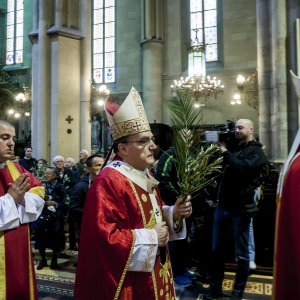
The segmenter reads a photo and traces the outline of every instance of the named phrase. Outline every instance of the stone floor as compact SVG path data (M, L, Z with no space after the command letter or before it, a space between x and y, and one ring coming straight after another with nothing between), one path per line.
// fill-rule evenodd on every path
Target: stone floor
M48 266L41 270L36 270L37 281L39 292L39 299L48 300L68 300L73 299L73 292L75 279L76 267L73 265L76 260L77 252L66 250L59 255L58 263L60 267L60 270L51 270ZM272 292L272 276L265 276L254 274L252 274L248 280L246 291L243 299L252 300L270 300ZM184 288L179 286L175 286L177 296L177 300L192 300L196 299L201 300L204 293L207 293L208 285L196 279L192 286ZM225 279L223 283L223 290L225 293L231 290L233 286L234 273L230 272L226 272ZM34 257L35 265L37 265L39 258L38 252L34 250ZM50 264L51 258L51 251L47 251L48 264ZM224 300L229 298L223 297Z

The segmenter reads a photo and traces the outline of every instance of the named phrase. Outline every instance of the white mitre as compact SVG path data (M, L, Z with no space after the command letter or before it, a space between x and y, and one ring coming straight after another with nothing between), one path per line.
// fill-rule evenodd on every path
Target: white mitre
M130 92L124 101L120 106L109 97L105 102L105 106L104 106L108 122L111 128L111 133L114 141L122 137L151 130L145 112L140 95L133 86Z

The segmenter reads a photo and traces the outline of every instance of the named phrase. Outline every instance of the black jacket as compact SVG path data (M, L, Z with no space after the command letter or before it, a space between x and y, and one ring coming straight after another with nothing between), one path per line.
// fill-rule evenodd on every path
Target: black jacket
M250 141L250 142L239 145L235 152L231 152L227 151L223 153L223 173L219 184L218 195L219 205L225 208L238 213L244 208L246 204L253 202L255 190L258 185L258 179L260 176L263 166L267 164L267 159L262 149L262 145L255 141Z
M70 196L69 212L70 216L72 216L76 220L80 222L82 218L83 210L86 198L87 193L89 188L89 177L90 176L86 175L82 178L82 180L77 183L72 189Z
M33 158L28 159L24 158L20 159L18 163L23 167L30 172L32 172L35 167L36 169L37 160Z

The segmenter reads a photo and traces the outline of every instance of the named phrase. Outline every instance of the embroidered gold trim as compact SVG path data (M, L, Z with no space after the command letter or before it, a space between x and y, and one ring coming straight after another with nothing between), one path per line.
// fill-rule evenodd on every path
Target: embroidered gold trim
M0 299L3 300L1 299L5 300L6 298L6 269L5 250L5 241L4 234L1 230L0 233Z
M133 183L130 179L127 178L128 181L134 193L140 209L142 215L143 223L144 227L146 227L146 219L144 211L139 197L135 187Z
M158 298L158 296L157 285L154 271L152 271L151 274L153 282L155 296L155 300L159 299Z
M146 225L146 220L143 208L137 192L135 187L131 180L130 180L127 178L134 193L136 198L141 211L143 222L144 227L146 228L147 224ZM159 299L158 298L158 294L156 280L155 275L153 270L151 273L151 274L153 282L154 292L155 296L155 300Z
M152 210L150 219L146 226L147 229L152 229L156 224L155 215L154 217L154 213Z
M147 201L147 196L144 194L141 195L142 201L146 203Z
M128 270L129 264L132 256L135 243L136 239L136 235L134 231L132 229L133 239L129 256L124 269L119 283L114 297L114 300L117 300L119 297L120 293L125 277Z

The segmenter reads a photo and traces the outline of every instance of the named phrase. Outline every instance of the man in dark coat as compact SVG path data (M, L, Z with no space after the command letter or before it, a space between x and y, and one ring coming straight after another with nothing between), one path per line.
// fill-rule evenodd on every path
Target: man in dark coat
M237 262L237 268L234 287L232 294L233 299L241 299L246 285L249 271L249 226L252 214L256 209L254 201L255 192L257 188L257 179L259 178L262 168L267 162L265 155L262 149L262 145L254 140L253 135L254 130L252 121L245 119L239 119L235 125L235 137L239 143L235 151L229 152L224 142L219 144L223 157L223 174L219 185L218 194L218 205L215 211L214 218L212 248L213 260L212 258L213 269L211 285L211 298L217 298L222 297L222 283L224 276L224 250L228 233L225 226L231 226L232 235L235 248L235 254Z
M88 191L94 179L99 172L105 160L99 155L93 155L87 158L85 163L86 167L86 174L73 188L71 192L70 197L69 213L71 217L75 220L76 234L76 240L79 244L79 237L82 217L86 196Z

